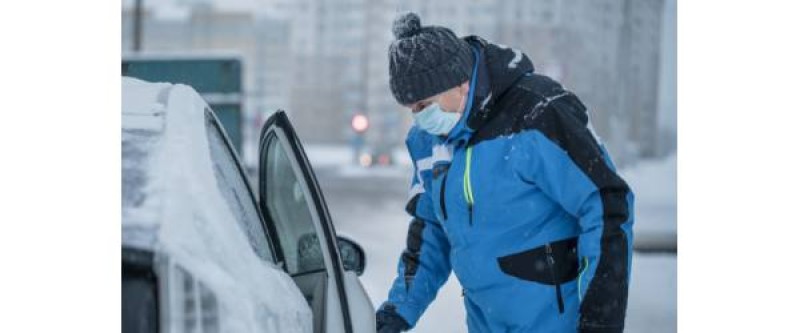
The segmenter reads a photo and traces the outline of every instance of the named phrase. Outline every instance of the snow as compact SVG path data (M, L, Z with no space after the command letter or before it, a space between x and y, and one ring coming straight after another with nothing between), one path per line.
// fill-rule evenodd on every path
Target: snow
M405 177L409 170L403 166L382 166L369 168L365 168L360 166L350 164L352 165L342 166L337 171L340 176L346 178L382 177Z
M332 167L344 166L353 162L353 153L351 147L344 145L322 144L303 144L304 150L311 164L314 169Z
M123 83L122 106L122 194L123 198L122 207L123 239L125 244L142 248L152 248L156 241L155 234L158 227L155 223L159 220L160 206L159 194L162 188L152 181L152 153L160 145L163 136L165 104L159 101L159 95L170 88L170 84L152 84L138 80L124 78Z
M394 165L387 167L380 167L364 168L355 165L354 152L352 147L347 145L333 144L308 144L304 143L303 146L307 156L314 170L329 168L334 168L342 175L355 177L375 175L398 176L406 177L407 169L411 164L411 160L403 145L397 147L391 151L391 155Z
M210 157L203 112L205 105L195 91L185 85L151 84L136 79L122 78L122 109L123 147L127 139L132 152L138 151L141 159L123 156L123 193L126 177L133 169L146 179L138 186L132 178L128 188L144 198L145 205L123 202L122 237L124 245L144 246L155 251L157 260L179 266L205 285L217 298L220 320L219 330L226 332L311 332L311 313L305 300L289 276L273 264L264 262L253 252L248 240L218 190ZM180 316L174 316L173 324L180 320ZM148 241L141 242L143 235L147 235ZM144 133L149 133L148 139L142 139Z
M150 171L152 152L161 141L161 133L157 131L135 130L122 130L122 217L124 233L123 240L125 244L141 248L152 248L156 241L155 236L158 226L156 222L159 218L160 208L159 193L161 189L150 180L154 177Z
M677 331L677 259L675 255L663 254L643 254L635 253L633 260L633 270L631 274L631 284L629 288L629 297L626 321L626 332L664 333Z
M123 78L122 108L121 109L124 120L122 124L123 129L147 129L161 132L163 129L163 117L157 117L165 111L164 91L169 89L171 85L167 83L150 83L136 79L130 78Z
M677 235L677 154L673 153L663 158L655 160L643 160L628 168L619 171L620 173L635 193L636 198L635 211L636 220L633 231L638 234L666 234Z

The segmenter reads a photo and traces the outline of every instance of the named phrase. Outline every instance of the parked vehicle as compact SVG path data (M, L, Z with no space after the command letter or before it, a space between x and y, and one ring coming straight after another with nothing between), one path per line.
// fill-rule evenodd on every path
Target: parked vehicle
M153 83L122 77L122 332L375 332L374 309L358 278L365 268L365 254L362 248L351 240L337 236L323 196L302 146L285 113L279 110L268 119L260 135L259 164L257 192L253 192L237 154L215 114L195 90L183 84Z

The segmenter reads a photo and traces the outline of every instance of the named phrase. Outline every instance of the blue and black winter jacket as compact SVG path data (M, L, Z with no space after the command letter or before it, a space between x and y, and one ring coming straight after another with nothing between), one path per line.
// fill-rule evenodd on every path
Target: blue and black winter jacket
M633 193L616 172L607 152L591 130L586 109L579 99L552 79L536 73L529 58L518 50L489 43L476 36L465 37L473 47L476 57L465 114L448 136L435 136L413 126L405 140L415 167L407 210L412 216L405 249L398 264L398 275L381 310L396 312L413 327L453 271L464 289L464 299L470 332L621 332L624 324L632 253Z

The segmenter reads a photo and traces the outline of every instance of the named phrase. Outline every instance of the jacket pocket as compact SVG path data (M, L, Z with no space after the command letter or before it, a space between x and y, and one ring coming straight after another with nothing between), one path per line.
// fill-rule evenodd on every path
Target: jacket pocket
M567 239L549 243L529 250L497 258L500 269L506 274L520 279L554 286L558 303L559 312L564 313L564 305L561 290L561 284L577 279L579 272L579 263L577 253L577 237Z

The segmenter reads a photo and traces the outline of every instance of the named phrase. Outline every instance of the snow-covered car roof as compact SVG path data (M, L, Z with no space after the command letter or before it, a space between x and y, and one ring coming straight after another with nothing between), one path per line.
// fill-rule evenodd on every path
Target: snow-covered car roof
M311 312L304 298L290 277L277 266L258 257L222 195L217 185L210 153L204 111L208 106L192 87L180 84L154 83L123 77L122 84L122 246L151 250L157 257L162 256L177 264L203 282L218 298L221 316L221 331L230 332L276 331L283 332L310 332L312 328Z
M163 83L156 84L123 77L122 84L122 207L123 244L150 250L154 246L158 225L161 221L161 204L163 200L163 188L157 180L157 171L160 167L155 157L163 142L166 118L166 107L173 84Z

